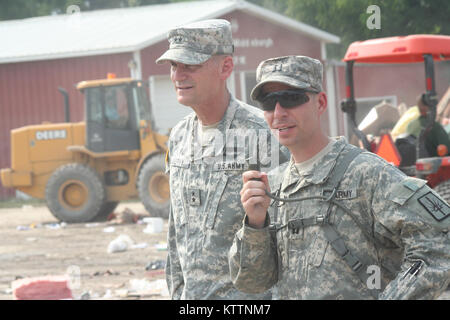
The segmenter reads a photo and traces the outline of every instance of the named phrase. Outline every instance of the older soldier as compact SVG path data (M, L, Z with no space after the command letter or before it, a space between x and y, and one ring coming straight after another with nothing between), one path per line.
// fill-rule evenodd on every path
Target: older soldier
M268 150L271 135L260 110L235 99L227 90L226 81L233 69L233 47L230 24L227 20L216 19L203 21L179 27L170 31L168 37L171 46L157 61L157 63L169 61L171 65L171 79L175 87L178 101L182 104L191 107L194 111L173 128L170 136L167 169L170 173L171 210L169 215L168 254L166 269L168 288L173 299L252 299L271 298L270 293L254 294L245 294L234 288L230 280L227 254L245 213L241 204L238 190L242 188L242 174L250 164L259 166L261 158L249 149L256 144ZM271 160L275 160L281 148L274 138L275 153ZM247 138L255 143L235 143L234 139ZM285 156L283 161L287 161L289 157Z
M322 64L317 60L302 56L287 56L262 61L257 70L257 84L251 94L264 111L265 119L282 144L288 147L292 155L290 163L284 165L282 173L275 175L270 184L276 191L273 216L266 213L270 203L268 175L255 171L246 171L243 176L244 186L241 191L241 198L246 214L243 227L237 233L229 255L231 278L236 287L245 292L261 292L275 285L273 298L290 299L434 299L446 289L450 279L450 244L447 232L450 224L450 207L422 180L407 176L377 156L348 144L344 138L329 138L321 126L321 117L327 108L327 96L322 90Z

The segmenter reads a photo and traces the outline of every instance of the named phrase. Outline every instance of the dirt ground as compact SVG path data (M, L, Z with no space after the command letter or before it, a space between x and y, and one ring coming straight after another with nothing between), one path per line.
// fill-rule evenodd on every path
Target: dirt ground
M147 226L142 220L137 223L113 224L114 220L106 222L71 224L60 224L51 214L46 207L25 205L21 208L7 209L0 209L0 300L13 300L11 282L20 278L67 274L71 276L72 291L74 299L109 300L124 300L137 299L144 300L169 299L163 269L146 270L146 266L159 260L165 261L167 253L166 247L167 220L164 220L163 232L151 234L144 232ZM107 253L109 244L121 235L127 235L135 243L124 252ZM148 215L140 202L120 204L116 209L116 213L124 212L126 208L144 217ZM438 300L450 300L450 293L448 289Z
M60 224L51 214L45 206L34 206L26 205L21 208L7 209L0 209L0 300L13 300L11 282L20 278L68 274L70 277L74 299L169 299L165 279L163 268L146 270L146 266L159 260L165 261L167 253L166 246L167 220L164 220L163 232L151 233L144 232L147 226L140 218L137 223L113 224L114 220L107 222L68 224ZM134 245L129 242L127 251L107 253L108 245L120 235L128 235ZM127 208L137 214L148 216L141 203L121 203L114 212L122 212Z

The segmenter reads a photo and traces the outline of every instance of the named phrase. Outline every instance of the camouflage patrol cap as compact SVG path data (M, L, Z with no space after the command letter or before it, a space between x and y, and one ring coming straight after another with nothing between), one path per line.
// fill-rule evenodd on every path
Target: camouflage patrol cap
M257 69L256 76L257 84L253 89L251 93L251 99L256 100L264 84L271 82L283 83L295 88L317 93L322 91L322 76L323 70L322 63L318 60L305 56L283 56L265 60L260 63Z
M180 63L193 65L200 64L206 61L214 55L233 54L234 48L232 38L231 25L227 20L219 19L212 19L195 22L169 30L168 36L168 40L170 44L169 49L155 62L159 64L169 61L175 61Z

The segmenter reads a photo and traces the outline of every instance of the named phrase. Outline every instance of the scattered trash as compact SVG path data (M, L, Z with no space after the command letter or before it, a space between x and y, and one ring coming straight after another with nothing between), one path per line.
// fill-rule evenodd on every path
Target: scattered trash
M119 290L115 290L115 295L121 298L126 298L128 294L128 289L117 289Z
M141 216L141 215L137 214L130 209L129 208L125 208L122 212L115 212L109 215L108 218L108 224L133 224L138 222Z
M142 231L145 233L151 234L155 233L159 233L163 231L163 219L159 217L147 217L143 219L143 222L147 224L147 227Z
M107 250L108 253L120 252L127 251L134 243L134 241L127 235L123 234L121 235L120 235L115 239L109 243Z
M60 224L56 223L52 223L48 224L45 224L45 226L47 229L51 229L54 230L59 229L63 227L64 227L66 226L61 224L63 223Z
M163 260L156 260L156 261L149 262L145 268L145 270L150 271L148 270L153 270L164 269L166 264L167 263Z
M12 291L14 300L50 300L73 299L72 293L69 287L69 278L66 276L44 276L42 277L26 278L15 280L11 283Z
M167 250L167 243L165 242L161 242L154 245L154 247L159 251L163 251Z
M165 273L165 269L158 269L156 270L150 270L146 271L145 276L148 278L158 278L164 277Z
M169 296L166 280L164 279L160 279L152 281L149 281L145 279L133 279L129 281L128 297L133 296L149 296L156 295L165 296Z
M148 247L148 243L142 242L144 243L141 243L135 244L130 247L132 249L143 249L147 247Z
M27 226L21 225L17 226L16 229L21 231L26 230L28 230L41 228L44 226L40 223L31 223L31 224ZM66 223L62 222L60 225L60 227L65 227L66 225Z
M107 233L111 233L115 232L115 228L113 227L107 227L103 229L103 232Z
M8 295L11 294L12 294L13 291L12 288L6 288L3 292Z
M91 275L94 276L107 276L116 275L120 275L120 273L118 272L114 272L108 269L109 270L103 271L105 272L98 271Z
M94 223L87 223L86 222L85 227L89 228L96 227L100 225L100 223L96 222L92 222Z
M105 293L102 298L103 299L111 299L113 297L112 293L110 289L107 289Z
M91 298L91 296L89 292L84 292L80 295L79 300L90 300Z

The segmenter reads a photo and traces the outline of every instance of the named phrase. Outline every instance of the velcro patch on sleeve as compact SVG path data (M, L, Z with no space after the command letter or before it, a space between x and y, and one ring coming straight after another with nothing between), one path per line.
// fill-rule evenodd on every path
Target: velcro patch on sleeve
M434 193L430 191L418 199L419 202L426 210L435 220L440 222L449 217L450 215L450 206L444 201Z

